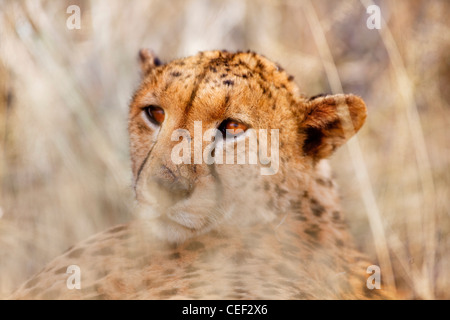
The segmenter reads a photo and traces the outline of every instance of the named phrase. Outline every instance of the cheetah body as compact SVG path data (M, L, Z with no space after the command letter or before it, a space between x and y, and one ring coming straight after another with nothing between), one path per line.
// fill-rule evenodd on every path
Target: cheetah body
M325 96L310 100L301 94L289 75L268 59L254 53L230 53L223 51L213 51L163 64L147 49L140 52L142 83L134 95L130 106L129 127L132 167L139 219L98 234L75 246L57 258L15 292L11 298L112 299L352 299L388 296L383 291L366 289L366 269L371 263L355 249L339 205L338 196L325 158L352 136L363 125L367 110L361 99L352 95ZM276 174L264 175L260 173L264 164L224 164L186 163L174 164L169 155L178 142L171 138L173 130L184 129L192 133L196 121L202 121L202 134L230 119L253 129L277 129L279 133L279 162ZM69 289L67 267L77 265L81 272L81 289ZM165 112L164 122L159 123L148 118L148 106L157 106ZM224 144L237 143L224 140Z

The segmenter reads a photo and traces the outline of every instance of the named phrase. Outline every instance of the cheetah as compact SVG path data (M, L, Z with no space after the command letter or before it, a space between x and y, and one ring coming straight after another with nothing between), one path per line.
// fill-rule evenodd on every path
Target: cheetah
M360 129L366 119L366 106L361 98L351 94L321 95L310 98L300 92L292 77L277 64L254 52L206 51L193 56L164 63L149 49L139 51L141 82L131 100L129 111L129 134L137 217L127 224L120 225L96 235L68 249L13 293L12 299L361 299L390 297L388 290L368 290L366 283L368 276L366 270L372 263L356 249L340 207L338 194L326 159ZM214 146L207 160L217 152L239 143L250 144L251 132L267 132L267 137L256 136L258 148L274 142L278 149L271 149L265 161L237 163L209 162L197 156L206 153L208 147ZM80 279L79 288L70 288L70 266L79 268ZM196 142L193 132L196 128L202 138L212 129L208 144ZM252 149L248 148L232 152L231 161L243 152L247 157ZM183 140L185 149L179 148Z

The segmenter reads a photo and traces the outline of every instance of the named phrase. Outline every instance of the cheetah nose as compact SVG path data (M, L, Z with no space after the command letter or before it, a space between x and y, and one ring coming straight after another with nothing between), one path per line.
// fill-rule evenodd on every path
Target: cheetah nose
M165 165L161 165L158 171L153 179L157 184L158 186L163 188L175 195L180 195L178 196L186 197L190 195L193 190L193 185L189 179L179 174L175 174L173 170Z

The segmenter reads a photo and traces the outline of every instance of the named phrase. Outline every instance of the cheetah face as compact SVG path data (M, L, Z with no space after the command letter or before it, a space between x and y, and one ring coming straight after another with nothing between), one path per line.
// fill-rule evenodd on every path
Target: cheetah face
M275 64L263 57L252 53L204 52L195 56L163 64L149 50L141 50L140 56L143 79L131 102L129 116L129 131L134 187L141 215L149 219L156 235L171 242L180 242L225 224L237 225L269 222L277 218L277 212L283 209L283 201L273 196L267 197L272 185L278 186L283 183L287 188L298 189L294 178L299 177L318 160L327 156L349 137L339 120L338 101L342 101L349 106L352 127L357 131L365 119L365 105L360 99L349 95L331 96L309 101L299 93L291 78Z

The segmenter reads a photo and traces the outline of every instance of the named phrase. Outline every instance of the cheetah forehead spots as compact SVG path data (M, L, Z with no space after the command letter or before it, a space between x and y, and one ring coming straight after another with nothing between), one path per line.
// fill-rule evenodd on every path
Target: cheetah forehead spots
M224 108L229 108L235 102L239 104L239 108L246 112L245 108L259 109L269 104L271 109L282 96L284 100L291 100L290 107L295 105L294 99L300 96L295 85L292 81L292 78L275 64L267 59L254 53L233 53L217 51L201 53L195 56L179 60L154 68L144 79L143 84L136 94L134 98L145 97L151 90L151 95L157 100L162 100L168 104L174 104L170 99L163 99L168 95L177 99L177 110L184 114L189 113L196 104L211 109L223 109L214 111L219 118ZM222 103L218 103L214 96L222 97ZM266 104L257 100L267 100Z

